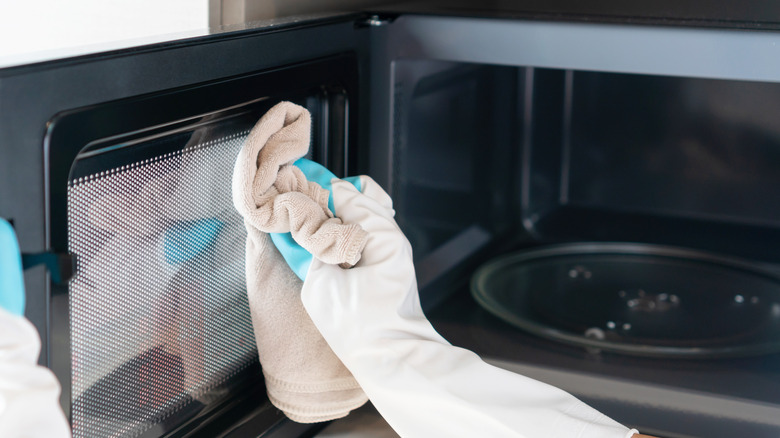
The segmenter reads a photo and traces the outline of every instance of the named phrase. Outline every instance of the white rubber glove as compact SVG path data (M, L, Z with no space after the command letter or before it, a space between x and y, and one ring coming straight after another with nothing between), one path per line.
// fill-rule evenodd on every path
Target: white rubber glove
M50 370L36 365L40 349L40 339L34 326L22 316L13 315L0 307L0 437L7 438L58 438L71 436L68 423L59 404L60 385Z
M619 424L559 389L487 364L472 352L451 345L435 331L423 314L418 295L411 246L395 222L391 199L371 178L363 176L361 180L362 194L351 183L333 179L332 192L336 214L347 224L360 224L370 237L357 266L348 270L313 259L303 284L302 301L311 318L333 350L355 377L378 410L395 431L404 438L429 437L621 438L630 437L636 432Z

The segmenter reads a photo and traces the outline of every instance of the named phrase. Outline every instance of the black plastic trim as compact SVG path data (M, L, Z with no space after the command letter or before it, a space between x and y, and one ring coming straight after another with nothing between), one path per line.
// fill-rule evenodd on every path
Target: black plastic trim
M399 14L412 13L416 14L473 17L555 21L634 24L710 28L725 28L767 30L780 30L780 5L776 2L765 0L755 0L744 2L735 2L727 0L695 0L691 1L655 0L628 1L614 0L599 0L586 2L574 0L498 0L486 3L469 0L429 0L421 2L404 2L366 8L373 12L388 14Z
M300 19L291 18L278 22L270 20L266 22L261 21L210 29L211 34L138 46L62 58L15 66L0 68L0 78L24 74L43 69L56 68L100 60L104 60L131 55L167 50L196 45L203 45L244 38L249 38L296 29L312 28L330 24L357 20L365 16L365 13L354 12L347 13L325 14L321 17L304 17Z

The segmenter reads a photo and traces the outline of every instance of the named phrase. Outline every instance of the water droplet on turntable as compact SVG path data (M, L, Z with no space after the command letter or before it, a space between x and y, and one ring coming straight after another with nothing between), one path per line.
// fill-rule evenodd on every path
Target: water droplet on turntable
M576 265L568 271L569 277L573 279L579 278L590 279L592 276L592 272L588 270L585 266L580 265Z
M745 299L743 295L739 294L738 294L734 296L734 301L739 304L744 303Z
M615 329L616 327L616 323L612 321L608 321L606 324L607 328L611 330Z
M607 337L606 336L603 330L597 327L592 327L587 329L584 333L586 337L594 339L603 340Z

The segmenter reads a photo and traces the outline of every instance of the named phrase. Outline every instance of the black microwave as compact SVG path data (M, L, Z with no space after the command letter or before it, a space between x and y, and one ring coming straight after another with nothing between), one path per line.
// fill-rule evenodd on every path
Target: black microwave
M39 330L44 344L40 362L53 370L63 386L61 402L76 437L316 437L326 425L297 425L271 406L265 394L250 321L244 281L244 227L230 199L230 179L236 155L249 130L264 112L283 99L302 105L313 114L311 157L339 175L369 174L393 196L398 222L412 244L422 303L433 325L452 343L471 349L495 364L566 389L623 424L666 437L777 437L780 429L780 271L780 30L773 20L734 8L658 16L646 11L620 15L586 8L513 10L510 4L488 10L407 7L252 25L191 39L0 69L0 215L14 224L25 258L49 262L26 270L27 316ZM552 272L547 280L517 279L513 286L535 289L537 307L520 316L509 301L494 302L480 294L477 278L492 261L512 259ZM592 288L593 296L571 296L561 284L599 277L601 268L621 281ZM649 265L672 263L671 272L625 267L626 258ZM202 221L214 219L220 223L218 236ZM600 323L572 324L590 314ZM655 328L663 335L643 333L640 324ZM356 428L352 436L372 436Z

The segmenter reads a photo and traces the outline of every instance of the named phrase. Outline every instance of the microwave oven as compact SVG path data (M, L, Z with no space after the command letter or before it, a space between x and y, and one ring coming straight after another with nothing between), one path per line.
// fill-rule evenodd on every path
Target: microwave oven
M14 225L26 263L27 311L42 337L41 363L53 369L63 387L61 402L77 437L315 437L324 426L292 423L271 405L265 394L254 342L244 282L244 227L232 206L229 187L233 164L247 132L265 111L282 99L304 105L313 116L311 157L339 175L369 174L392 195L400 226L412 244L421 300L433 325L452 343L474 350L492 363L566 389L622 423L663 437L777 437L780 433L780 290L775 289L780 271L780 28L737 8L666 16L643 12L618 16L569 5L569 9L518 11L405 7L245 26L189 39L0 69L0 215ZM656 278L615 266L627 288L589 297L557 295L555 281L533 286L556 315L519 317L500 308L471 286L493 261L514 257L532 263L563 257L561 282L596 276L599 255L707 267L663 276L664 294L649 291ZM586 334L573 331L567 321L618 304L641 310L639 319L668 332L664 342L645 347L624 322L610 320ZM755 291L756 277L768 287ZM702 344L684 344L689 336Z

